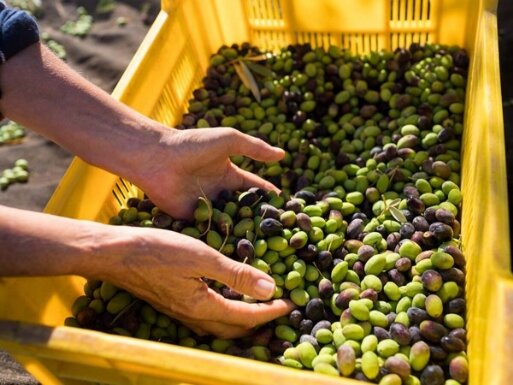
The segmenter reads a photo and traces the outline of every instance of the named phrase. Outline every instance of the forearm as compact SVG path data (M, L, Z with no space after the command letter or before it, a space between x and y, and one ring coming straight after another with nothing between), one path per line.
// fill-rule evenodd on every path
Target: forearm
M102 271L114 270L123 249L128 248L124 229L119 229L113 226L104 225L88 221L75 220L51 215L10 208L0 205L0 276L38 276L76 274L91 278L103 276Z
M0 111L8 117L44 135L90 163L135 181L134 163L144 164L149 161L149 156L140 150L159 143L164 127L120 103L73 71L58 59L38 42L14 56L0 68L0 84L2 91L0 102Z

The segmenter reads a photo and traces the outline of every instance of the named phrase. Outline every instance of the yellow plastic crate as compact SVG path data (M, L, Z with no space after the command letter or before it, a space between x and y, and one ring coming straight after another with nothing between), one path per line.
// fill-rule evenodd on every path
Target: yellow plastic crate
M466 106L463 151L462 187L464 196L462 219L463 244L468 263L467 283L470 384L509 384L513 375L513 365L508 364L513 351L513 278L510 271L505 157L499 75L496 10L497 0L184 0L180 1L162 0L162 10L114 92L114 97L145 114L172 126L180 119L190 95L207 68L209 55L223 44L248 41L266 49L277 49L290 43L310 42L315 46L337 44L361 53L379 49L392 49L415 42L435 42L461 45L468 49L471 56L471 67ZM202 351L59 326L68 315L71 303L82 291L83 278L77 277L55 277L51 278L16 278L0 280L0 327L0 346L10 351L44 384L163 384L176 383L199 384L356 384L356 382ZM48 204L46 211L58 215L106 222L128 197L140 194L137 188L113 175L75 159Z

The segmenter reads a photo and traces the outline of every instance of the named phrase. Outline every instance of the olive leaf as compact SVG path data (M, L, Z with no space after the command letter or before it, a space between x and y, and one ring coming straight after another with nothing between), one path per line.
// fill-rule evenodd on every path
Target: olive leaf
M251 62L246 62L248 63L245 63L252 72L267 78L274 78L275 75L273 71L272 71L266 67L260 64Z
M136 299L135 299L130 303L117 314L115 318L111 321L110 326L113 326L117 321L119 319L130 309L137 303L141 302L140 300Z
M389 210L391 214L395 219L401 223L406 223L407 221L407 219L401 210L400 210L394 206L391 206L390 205Z
M397 198L391 201L392 202L387 202L387 200L384 195L382 195L382 199L384 204L384 207L382 211L382 214L390 213L394 218L395 219L401 223L403 223L407 222L407 219L400 209L398 209L398 207L402 200L399 198Z
M248 89L250 89L256 100L260 103L261 99L260 91L257 83L253 75L244 62L240 61L235 61L233 64L236 72L243 83Z
M267 60L273 56L271 53L266 53L262 54L253 56L247 56L242 58L242 60L247 61L262 61Z
M396 207L400 204L401 200L400 198L395 198L397 199L392 200L392 202L390 202L390 206L392 207Z

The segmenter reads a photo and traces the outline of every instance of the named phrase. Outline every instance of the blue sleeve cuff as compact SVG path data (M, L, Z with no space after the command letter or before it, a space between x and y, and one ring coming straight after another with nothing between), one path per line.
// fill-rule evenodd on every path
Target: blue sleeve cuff
M31 45L39 41L39 31L36 21L27 12L23 11L5 8L0 4L0 62L4 62L19 52Z

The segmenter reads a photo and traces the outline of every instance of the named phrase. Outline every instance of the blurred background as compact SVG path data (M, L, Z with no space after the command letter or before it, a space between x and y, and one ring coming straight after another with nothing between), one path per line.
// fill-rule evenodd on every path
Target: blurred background
M160 0L7 0L8 4L31 11L38 20L43 40L50 48L74 69L92 82L106 91L111 92L143 39L160 8ZM0 192L0 204L41 212L62 177L72 158L71 154L33 132L12 123L0 128L0 171L13 167L16 160L23 158L29 160L30 178L29 183L17 183ZM513 209L513 143L513 58L513 0L500 0L498 13L502 88L508 173L509 207ZM4 353L0 352L0 385L23 384L34 385L38 383L26 373ZM513 239L513 226L510 226L510 238ZM513 217L510 211L510 224Z

